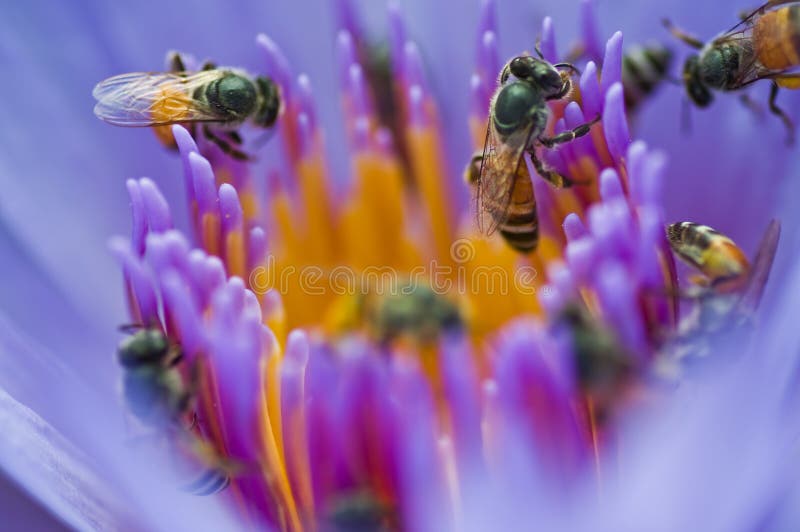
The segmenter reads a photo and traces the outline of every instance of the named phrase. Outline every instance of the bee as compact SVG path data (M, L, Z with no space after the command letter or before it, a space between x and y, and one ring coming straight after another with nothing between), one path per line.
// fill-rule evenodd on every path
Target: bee
M438 293L429 286L410 281L394 287L372 287L357 295L343 298L334 305L329 316L329 322L333 331L346 332L362 329L367 337L379 344L386 345L401 339L409 340L419 346L429 345L437 340L443 333L461 331L464 326L464 318L461 308L447 297Z
M784 4L796 4L798 0L771 0L742 18L741 22L706 44L676 27L668 19L663 21L668 30L677 38L700 51L686 59L683 70L683 82L691 102L702 108L709 106L713 100L713 91L737 91L763 79L771 80L769 110L781 119L788 132L787 143L792 144L794 140L794 126L792 120L776 103L779 88L800 89L800 75L791 71L800 65L800 4L772 10Z
M335 496L327 506L323 522L319 524L319 529L324 532L376 532L396 530L400 529L399 517L395 508L387 502L383 502L368 490L364 489L357 489Z
M695 284L708 285L716 293L728 293L740 290L747 281L751 266L744 252L728 237L710 227L692 222L680 222L669 225L666 230L668 241L674 253L681 259L699 271L703 276L695 280Z
M688 294L696 303L687 316L680 321L676 334L667 343L662 359L673 364L678 361L702 358L711 352L713 340L722 333L728 336L745 331L750 324L759 304L772 266L780 235L780 223L773 220L766 230L756 255L751 265L740 248L727 237L707 227L688 223L672 224L667 230L671 246L675 253L697 269L706 279L701 285L700 292Z
M592 125L600 120L600 115L592 121L551 137L543 135L551 112L546 102L566 98L572 91L571 73L578 71L569 63L551 64L543 59L522 55L514 58L505 65L499 76L499 87L491 100L486 138L483 151L475 154L466 168L465 179L474 190L478 227L483 234L490 235L498 229L507 243L520 253L529 253L536 249L538 242L538 216L531 177L522 159L527 152L538 174L555 186L561 188L571 186L575 183L546 165L536 154L536 147L551 148L588 134Z
M570 338L575 359L575 366L577 381L586 397L592 401L597 421L601 424L606 421L613 412L614 405L632 380L635 369L634 358L625 350L611 330L590 314L589 310L579 303L568 303L557 313L554 323L556 329L563 328Z
M220 67L208 63L198 72L187 71L179 53L172 56L170 72L135 72L114 76L98 83L92 92L97 102L93 111L97 117L114 125L130 127L156 127L156 135L167 147L175 147L174 141L168 126L172 124L186 124L194 134L196 126L201 129L205 137L235 159L246 160L250 157L238 147L243 142L236 129L246 121L260 128L271 128L276 122L280 109L279 87L270 79L262 76L254 77L239 69Z
M181 427L178 433L179 437L206 466L195 479L181 487L182 490L197 495L210 495L224 490L230 483L229 467L225 466L208 445L191 432L197 421L196 416L192 408L197 379L194 365L190 371L190 383L186 382L178 367L183 358L180 347L172 343L159 327L139 327L137 331L122 340L117 349L117 359L124 369L123 382L123 395L129 408L135 416L145 424L163 429L178 427L186 420L190 420L190 425ZM129 325L125 330L138 327Z
M663 82L670 79L668 71L673 59L673 54L671 50L657 43L653 43L646 46L636 46L623 56L622 79L626 109L631 113L639 109L642 103L654 93Z
M193 385L186 382L178 367L183 357L180 347L172 344L162 330L156 327L143 327L122 340L117 349L117 359L124 370L123 381L123 393L126 403L135 416L148 425L172 424L190 416L193 397L192 389Z

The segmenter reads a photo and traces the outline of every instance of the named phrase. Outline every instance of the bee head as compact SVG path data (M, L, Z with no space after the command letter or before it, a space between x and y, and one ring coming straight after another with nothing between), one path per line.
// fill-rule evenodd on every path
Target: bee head
M683 80L688 94L692 101L699 107L703 108L709 106L713 100L713 95L704 80L701 74L699 55L692 55L686 61L683 72Z
M257 77L255 80L260 96L260 105L254 118L254 123L261 127L267 128L272 126L277 120L281 103L278 86L271 80L265 77Z
M151 365L159 365L166 357L170 348L168 339L160 329L152 328L147 328L139 331L123 340L119 345L117 351L117 356L120 364L126 368L133 368Z
M505 79L501 75L501 81L506 81L509 74L513 75L517 78L534 84L540 89L545 97L553 96L563 92L565 82L564 78L558 70L550 63L544 60L532 57L533 56L519 56L511 60L503 72Z

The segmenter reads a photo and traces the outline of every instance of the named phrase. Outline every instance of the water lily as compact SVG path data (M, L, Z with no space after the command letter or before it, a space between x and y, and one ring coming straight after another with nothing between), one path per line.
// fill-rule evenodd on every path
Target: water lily
M3 430L0 465L34 506L76 529L410 529L791 530L796 520L795 336L791 322L797 280L791 151L782 144L783 129L722 98L711 111L694 112L691 133L680 131L681 90L668 85L632 119L625 110L620 68L623 51L659 27L654 6L638 3L617 13L588 1L569 6L496 5L492 0L458 14L449 2L363 7L343 0L312 7L242 6L239 11L193 8L198 17L181 35L165 31L187 6L161 5L158 18L127 6L112 14L94 8L65 13L58 32L69 46L20 48L32 10L11 8L2 38L24 81L47 75L63 81L63 91L35 82L19 107L8 106L4 142L3 244L7 279L0 319L0 395ZM550 134L602 117L587 135L544 154L547 163L580 185L557 190L530 170L538 204L541 240L535 254L521 256L496 235L488 239L476 232L474 205L460 175L474 150L483 148L489 103L503 61L533 47L539 34L544 57L556 63L578 42L585 48L571 100L552 104ZM179 154L167 154L148 131L106 127L88 114L92 83L121 71L150 70L165 50L177 48L268 75L280 86L283 108L275 133L251 163L232 160L206 139L174 125ZM711 356L677 374L663 375L660 363L693 301L679 301L689 274L676 266L663 231L665 223L686 218L723 229L754 259L764 229L773 217L783 221L781 247L753 328L709 338ZM181 357L175 372L193 397L186 414L155 427L136 418L118 392L126 371L112 357L123 322L163 331ZM713 17L677 0L656 8L708 38L735 14L721 4ZM607 379L592 380L580 341L611 342L624 357ZM380 291L409 289L425 302L388 319ZM208 467L224 472L230 487L206 497L185 489ZM83 58L82 67L49 58L55 53ZM582 340L570 328L584 319L593 323ZM32 515L19 512L16 528L32 527ZM387 12L386 31L368 21ZM137 27L166 36L142 40ZM306 17L318 6L331 17ZM244 130L248 146L258 132ZM248 28L256 40L240 39Z

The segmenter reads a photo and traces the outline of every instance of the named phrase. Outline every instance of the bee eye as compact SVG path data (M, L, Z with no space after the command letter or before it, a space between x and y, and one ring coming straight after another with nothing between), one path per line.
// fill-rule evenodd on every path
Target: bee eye
M533 57L525 56L520 56L513 59L509 64L509 69L512 74L519 79L523 79L531 77L534 73Z

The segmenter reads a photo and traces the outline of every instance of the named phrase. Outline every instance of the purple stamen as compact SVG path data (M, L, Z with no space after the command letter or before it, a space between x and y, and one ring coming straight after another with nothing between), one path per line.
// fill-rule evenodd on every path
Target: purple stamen
M591 237L584 237L568 243L565 250L565 258L576 281L582 285L587 284L592 271L600 254L595 239Z
M207 351L204 325L201 318L201 314L184 279L175 270L169 270L162 275L160 283L165 305L169 310L177 325L181 338L181 345L184 352L190 362L197 356Z
M615 170L611 169L605 169L600 176L600 194L603 201L607 203L617 200L624 200L625 198L624 191L619 176Z
M192 181L192 172L189 159L190 153L199 153L199 149L191 135L182 125L173 125L171 129L174 138L178 147L182 162L184 182L184 188L186 192L188 205L192 205L195 200L194 193L194 189Z
M464 464L475 462L481 453L480 410L477 373L473 365L474 355L470 346L463 336L447 336L441 343L442 372L445 391L451 411L453 426L453 435L459 463Z
M405 69L403 78L409 86L419 86L423 91L427 92L427 86L424 65L416 43L409 41L405 43L403 50L404 56L404 67Z
M316 128L317 123L316 118L316 112L314 99L310 79L306 74L300 74L297 79L297 87L299 107L299 113L303 113L307 115L309 122L309 126L312 130Z
M595 12L593 0L582 0L580 7L579 16L581 37L584 48L584 54L593 61L597 62L602 59L602 48L597 27L597 18Z
M490 92L487 85L479 74L473 74L470 79L471 103L472 115L473 119L482 120L486 118L491 96ZM487 94L490 94L489 98L487 100Z
M151 273L140 259L139 255L134 253L126 240L120 237L115 237L109 243L109 248L121 263L124 275L133 293L143 324L153 324L159 322L158 307L158 300L155 292Z
M621 83L615 83L608 91L606 95L602 122L609 151L613 158L617 161L621 161L626 152L631 140L625 111L624 96L623 88Z
M597 68L594 62L590 61L585 67L580 79L581 103L584 114L584 120L591 120L601 112L603 103L603 98L601 93L597 75Z
M477 62L478 72L485 81L486 85L489 90L493 89L495 84L493 80L496 80L501 68L500 63L497 36L495 32L491 31L487 31L483 33L480 43Z
M412 85L407 92L408 114L409 127L422 127L427 123L424 105L424 96L422 88L418 85Z
M257 46L263 50L266 67L266 73L281 87L281 95L286 102L290 102L292 98L292 78L288 60L278 46L269 37L264 34L259 34L256 39Z
M268 248L268 239L264 230L260 227L253 227L249 232L247 245L248 253L248 269L251 270L259 266L261 266L266 259Z
M488 32L497 33L497 27L496 4L495 0L482 0L480 7L478 27L478 35L482 35Z
M618 31L609 39L606 45L605 54L603 62L601 80L601 93L606 94L614 84L621 82L622 68L622 50L623 38L622 33Z
M555 34L554 25L551 17L548 16L543 19L542 23L540 49L545 60L554 63L558 62L558 56L555 38Z
M350 69L351 65L358 64L357 52L354 44L352 35L348 31L342 30L337 35L337 54L340 83L343 88L347 88L349 83Z
M407 82L405 76L406 71L405 62L405 53L404 48L407 41L407 31L398 2L395 0L390 0L387 7L388 20L389 28L388 32L392 67L394 77L401 83L401 86L405 86Z
M217 201L218 199L215 182L215 177L211 165L207 159L197 153L189 153L189 161L193 183L194 195L197 200L199 215L210 213L216 213L218 209Z
M243 226L243 219L244 215L237 191L234 187L227 183L221 185L219 189L219 200L220 210L222 214L222 226L225 233L229 233L242 230Z
M173 225L169 205L154 182L146 177L139 180L139 187L149 230L152 232L163 232L172 229Z
M147 232L147 223L144 205L139 184L135 179L127 179L126 186L131 200L132 222L132 231L131 242L133 250L140 256L144 254L145 250L145 239Z
M365 81L362 66L355 63L350 65L348 72L348 80L347 91L355 118L369 117L372 114L369 105L369 91Z
M588 232L579 216L575 213L570 213L565 217L563 225L565 236L569 242L575 241L588 235Z
M188 260L189 266L189 276L192 281L202 307L207 307L210 303L211 295L226 282L226 275L223 262L217 257L208 255L200 249L195 249L190 252Z

